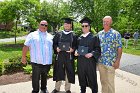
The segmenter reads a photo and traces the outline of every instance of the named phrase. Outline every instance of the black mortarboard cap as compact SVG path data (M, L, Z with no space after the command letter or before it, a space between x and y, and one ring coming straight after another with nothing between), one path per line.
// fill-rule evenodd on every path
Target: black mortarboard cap
M92 21L90 21L92 20L87 17L85 17L80 21L81 25L82 23L86 23L91 24Z
M72 24L72 23L74 20L70 18L62 18L64 21L64 23Z

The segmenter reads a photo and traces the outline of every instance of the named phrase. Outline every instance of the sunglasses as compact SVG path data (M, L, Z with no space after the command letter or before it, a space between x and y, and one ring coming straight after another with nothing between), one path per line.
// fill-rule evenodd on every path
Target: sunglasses
M39 25L47 27L49 25L45 24L41 24Z
M90 26L88 25L82 25L82 28Z

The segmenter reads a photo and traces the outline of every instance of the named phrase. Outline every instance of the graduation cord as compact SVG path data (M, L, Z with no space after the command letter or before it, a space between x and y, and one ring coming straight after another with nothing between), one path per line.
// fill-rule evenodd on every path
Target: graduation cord
M60 34L59 40L61 41L62 33L61 31ZM56 56L56 60L58 60L59 52L58 52ZM58 42L59 44L59 41Z
M72 49L73 36L72 32L71 35L71 44L70 45ZM70 60L72 60L71 51L70 53Z
M56 60L58 60L59 51L58 54L56 56Z

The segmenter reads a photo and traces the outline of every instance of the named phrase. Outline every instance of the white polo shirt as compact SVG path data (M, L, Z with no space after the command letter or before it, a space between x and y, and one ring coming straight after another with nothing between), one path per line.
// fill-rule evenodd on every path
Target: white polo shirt
M24 44L24 45L28 46L30 50L30 54L31 62L44 65L51 64L52 64L52 50L53 40L52 42L53 36L46 31L47 32L42 32L38 30L36 31L35 31L31 33L28 35Z

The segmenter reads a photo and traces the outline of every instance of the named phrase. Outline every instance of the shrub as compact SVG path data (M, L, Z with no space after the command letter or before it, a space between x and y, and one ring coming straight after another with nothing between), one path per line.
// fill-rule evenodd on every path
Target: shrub
M12 29L13 32L17 31L15 32L20 33L21 31L21 27L17 27L17 29L16 29L15 25Z
M53 77L53 68L51 67L49 72L48 75L49 77Z
M21 60L21 56L14 56L4 61L4 73L9 73L13 72L22 71L23 70Z
M23 67L25 73L27 74L31 74L32 72L32 66L30 65L26 65L28 66Z
M0 75L2 75L3 71L3 62L0 61Z

